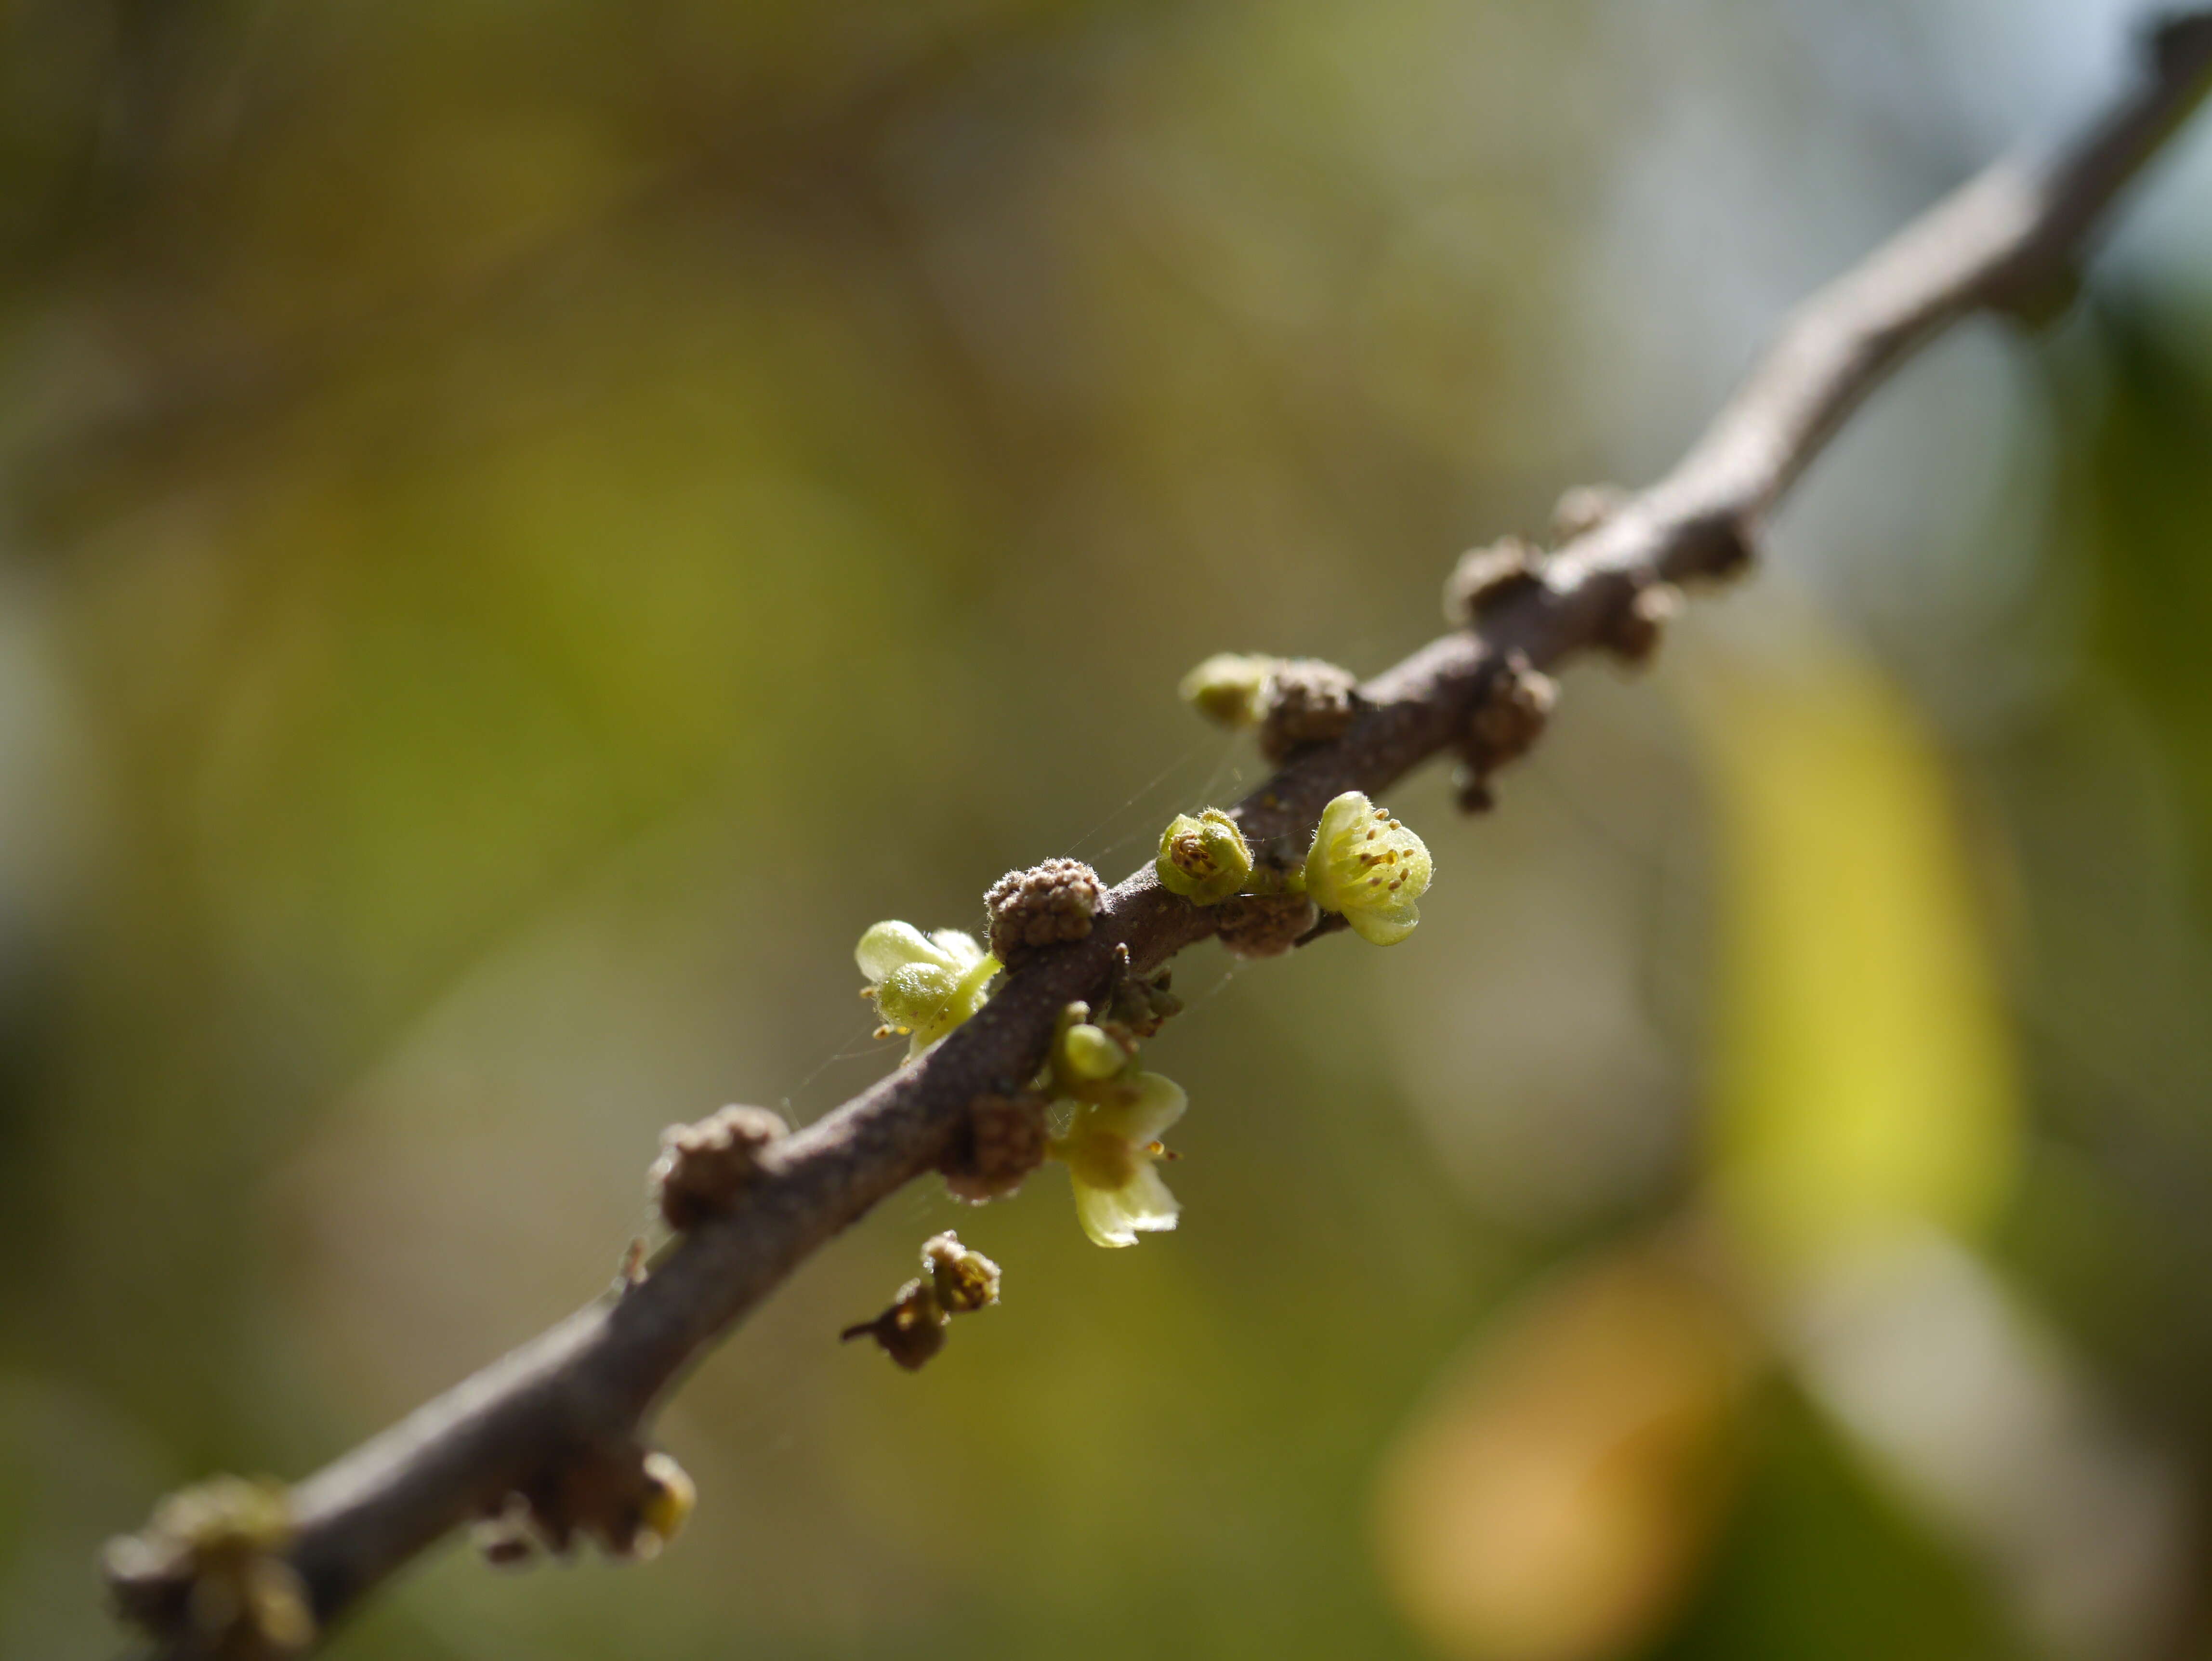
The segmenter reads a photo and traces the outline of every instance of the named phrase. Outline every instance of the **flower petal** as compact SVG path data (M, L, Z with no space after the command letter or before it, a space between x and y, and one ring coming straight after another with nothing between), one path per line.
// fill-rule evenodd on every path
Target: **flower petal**
M1096 1188L1078 1181L1073 1183L1074 1200L1079 1222L1088 1238L1100 1247L1116 1248L1137 1244L1137 1234L1120 1202L1117 1189Z
M861 938L855 950L855 962L864 977L872 983L882 982L896 969L918 963L941 963L944 953L910 923L888 920L872 926Z
M923 961L895 968L879 982L877 993L877 1007L884 1020L896 1027L919 1030L942 1020L952 1006L957 983L952 972L941 965Z
M1127 1226L1136 1232L1165 1232L1176 1229L1181 1206L1152 1163L1144 1164L1131 1183L1120 1193L1119 1199L1127 1220Z
M1102 1247L1118 1248L1136 1244L1140 1232L1170 1231L1176 1227L1180 1205L1149 1160L1142 1164L1127 1183L1119 1188L1098 1188L1078 1180L1073 1184L1079 1220L1089 1238Z
M1419 922L1418 908L1411 899L1401 899L1391 906L1347 908L1343 915L1351 928L1370 944L1385 946L1401 942L1413 933Z
M1305 879L1310 897L1324 910L1343 910L1345 897L1340 865L1357 852L1347 845L1350 839L1361 834L1374 811L1367 795L1357 791L1344 793L1329 802L1322 813L1305 865Z
M963 931L950 928L935 931L929 938L937 949L957 971L964 974L979 964L984 955L983 948L974 936Z
M1317 839L1334 841L1364 825L1373 816L1373 806L1369 797L1363 792L1348 791L1332 800L1324 809L1316 832Z
M1094 1130L1115 1135L1140 1147L1157 1139L1184 1115L1188 1106L1187 1093L1173 1081L1158 1074L1139 1073L1130 1081L1131 1094L1091 1110L1091 1126Z

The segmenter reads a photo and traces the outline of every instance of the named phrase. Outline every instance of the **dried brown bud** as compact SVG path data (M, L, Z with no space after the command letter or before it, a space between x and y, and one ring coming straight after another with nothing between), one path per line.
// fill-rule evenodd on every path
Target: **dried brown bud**
M1520 538L1508 537L1491 545L1468 551L1461 556L1444 587L1444 608L1447 620L1460 626L1478 625L1486 615L1515 594L1541 586L1541 554Z
M1284 893L1242 897L1224 903L1218 910L1218 936L1223 946L1232 953L1244 958L1264 958L1288 952L1320 921L1318 909L1303 894Z
M1028 1174L1044 1163L1048 1139L1047 1105L1041 1097L1025 1093L1012 1096L987 1095L976 1098L970 1104L965 1123L954 1136L939 1167L945 1177L948 1190L956 1197L975 1205L1014 1194Z
M1680 531L1669 569L1678 574L1718 581L1735 577L1751 564L1755 554L1750 530L1741 519L1732 514L1716 511L1684 526Z
M528 1560L534 1541L556 1555L567 1555L580 1536L593 1537L612 1556L644 1559L653 1557L682 1527L696 1503L696 1487L670 1456L630 1442L611 1445L572 1446L546 1463L480 1524L477 1544L489 1561L507 1565Z
M480 1518L471 1528L471 1542L486 1562L498 1567L518 1567L530 1563L538 1555L540 1545L531 1526L531 1512L527 1502L520 1494L510 1494L497 1513Z
M910 1371L918 1370L943 1348L947 1316L930 1283L918 1278L903 1285L891 1305L872 1320L846 1328L839 1335L843 1342L864 1336L872 1339L899 1366Z
M1471 814L1487 813L1495 807L1495 798L1486 777L1463 764L1455 770L1453 779L1456 804L1462 812Z
M787 1133L786 1123L775 1113L757 1107L731 1104L696 1123L672 1125L662 1133L662 1152L648 1173L648 1185L669 1227L682 1232L730 1209L755 1175L759 1150Z
M1083 939L1091 933L1092 919L1103 898L1103 888L1093 869L1078 860L1054 858L1026 870L1006 873L986 892L991 949L1000 963L1011 968L1026 953L1056 943Z
M1650 582L1638 588L1627 605L1616 611L1599 641L1601 647L1631 666L1640 666L1649 661L1657 648L1665 624L1679 613L1682 605L1680 591L1669 583Z
M1263 694L1264 713L1259 733L1259 748L1270 761L1279 763L1302 745L1334 739L1350 727L1360 707L1356 678L1343 668L1316 659L1293 659L1279 661L1268 677Z
M1484 776L1525 754L1541 734L1557 700L1557 683L1531 666L1525 656L1516 652L1492 674L1483 698L1471 715L1464 748L1468 763Z
M949 1231L930 1238L922 1246L922 1262L939 1306L950 1316L972 1312L998 1302L1002 1272L994 1261L959 1242L957 1233Z
M1164 966L1146 977L1129 972L1127 946L1117 948L1117 959L1121 971L1102 1019L1126 1030L1133 1039L1147 1039L1156 1035L1166 1020L1183 1009L1182 1001L1171 991L1171 970Z
M847 1328L839 1335L842 1342L868 1336L903 1369L917 1371L944 1348L945 1328L951 1316L978 1311L998 1302L1001 1273L996 1262L960 1243L956 1233L948 1231L927 1239L921 1250L924 1276L905 1282L889 1307L875 1318Z
M1592 532L1614 516L1628 500L1627 493L1612 484L1572 486L1560 496L1553 512L1553 526L1555 540L1563 545Z
M1468 812L1486 812L1492 804L1488 780L1496 770L1526 753L1543 732L1557 698L1557 683L1532 667L1523 654L1516 652L1489 675L1482 698L1472 714L1459 747L1465 765L1457 781L1460 807Z

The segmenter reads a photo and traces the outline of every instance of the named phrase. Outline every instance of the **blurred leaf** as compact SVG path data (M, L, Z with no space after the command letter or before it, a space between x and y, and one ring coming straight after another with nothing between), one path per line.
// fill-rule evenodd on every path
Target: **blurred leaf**
M1899 1237L1832 1264L1792 1301L1787 1342L1793 1367L1826 1410L1853 1439L1870 1469L1944 1537L1991 1570L2008 1596L2008 1614L2044 1652L2065 1656L2149 1656L2170 1648L2187 1578L2171 1475L2115 1421L2063 1345L1980 1258L1933 1233Z
M2018 1125L2014 1069L1945 780L1917 720L1878 673L1837 643L1777 624L1789 651L1703 664L1688 703L1710 757L1720 832L1724 912L1714 1066L1713 1159L1720 1207L1760 1269L1789 1275L1916 1221L1969 1234L1985 1222L2012 1178Z
M1693 1606L1656 1653L1662 1661L1698 1657L1714 1661L1946 1661L2004 1654L2002 1623L1981 1577L1881 1489L1835 1426L1796 1391L1777 1389L1762 1395L1741 1500L1717 1549L1715 1571Z
M1379 1501L1383 1572L1405 1615L1443 1653L1501 1661L1572 1661L1627 1652L1650 1639L1682 1600L1733 1485L1733 1453L1754 1345L1721 1292L1674 1256L1642 1246L1605 1258L1538 1291L1523 1307L1492 1325L1407 1433L1385 1469Z

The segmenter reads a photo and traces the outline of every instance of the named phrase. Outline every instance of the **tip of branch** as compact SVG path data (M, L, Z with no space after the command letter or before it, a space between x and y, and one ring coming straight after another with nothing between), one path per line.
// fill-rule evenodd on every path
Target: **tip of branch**
M2212 67L2212 9L2200 7L2167 12L2153 19L2147 31L2148 52L2161 76L2189 75Z

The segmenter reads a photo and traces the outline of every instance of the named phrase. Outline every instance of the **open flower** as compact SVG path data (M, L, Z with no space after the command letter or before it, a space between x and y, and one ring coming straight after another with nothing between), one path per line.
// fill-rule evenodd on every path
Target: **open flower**
M1304 872L1308 897L1323 910L1340 913L1363 939L1382 946L1397 943L1410 934L1419 920L1416 901L1429 888L1433 873L1432 857L1419 837L1358 792L1347 792L1331 801L1323 812Z
M908 923L885 921L874 925L863 935L855 951L856 964L871 983L866 995L874 998L884 1023L883 1036L892 1032L911 1035L910 1055L918 1055L975 1013L988 998L990 983L1001 966L973 937L959 930L940 930L927 937Z
M1102 1247L1133 1246L1141 1232L1173 1230L1180 1207L1155 1168L1157 1161L1170 1157L1158 1139L1186 1111L1187 1098L1182 1088L1161 1075L1135 1072L1100 1092L1097 1099L1079 1102L1066 1135L1051 1143L1051 1154L1069 1168L1079 1222L1091 1239Z

